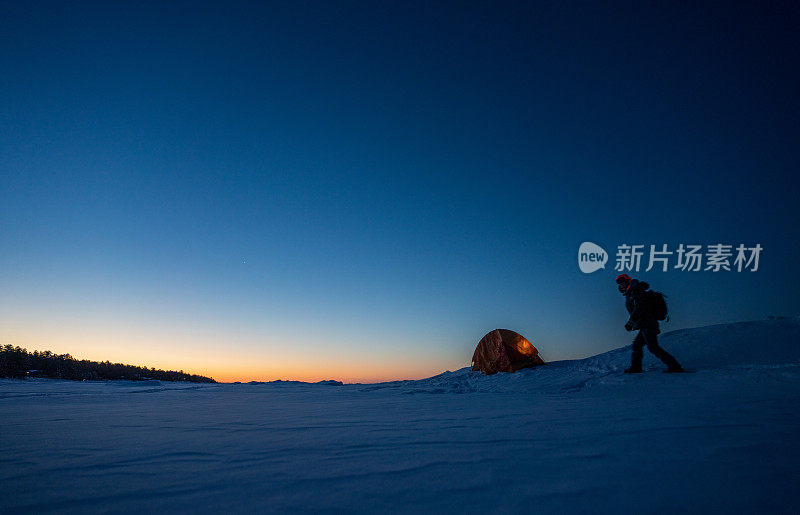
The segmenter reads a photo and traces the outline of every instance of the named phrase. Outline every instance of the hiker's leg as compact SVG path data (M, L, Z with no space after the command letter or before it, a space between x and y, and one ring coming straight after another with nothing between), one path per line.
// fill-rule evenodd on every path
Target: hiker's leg
M670 369L679 369L681 366L674 357L661 347L658 343L656 330L651 329L643 329L640 333L643 337L649 351L662 361Z
M641 370L642 366L643 352L643 348L645 345L645 340L640 330L636 337L634 338L632 348L631 365L631 369L636 370Z

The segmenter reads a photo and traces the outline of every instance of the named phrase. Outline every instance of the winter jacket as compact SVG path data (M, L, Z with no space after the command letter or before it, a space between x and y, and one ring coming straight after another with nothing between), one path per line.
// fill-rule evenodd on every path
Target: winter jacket
M631 286L626 294L625 306L630 315L629 322L633 325L635 329L654 329L659 332L659 323L655 318L648 310L645 301L645 297L644 293L649 289L649 283L641 281L636 283Z

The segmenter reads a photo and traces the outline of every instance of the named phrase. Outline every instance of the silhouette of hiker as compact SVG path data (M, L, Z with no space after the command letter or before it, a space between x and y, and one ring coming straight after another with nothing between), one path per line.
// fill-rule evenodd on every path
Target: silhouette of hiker
M657 336L660 332L658 321L649 310L646 302L644 293L649 289L649 284L632 278L625 273L617 277L616 281L619 290L625 297L625 306L630 315L629 319L625 326L626 331L640 330L633 341L631 367L625 370L625 373L642 373L643 350L644 346L668 367L664 372L682 372L683 368L673 356L659 346Z

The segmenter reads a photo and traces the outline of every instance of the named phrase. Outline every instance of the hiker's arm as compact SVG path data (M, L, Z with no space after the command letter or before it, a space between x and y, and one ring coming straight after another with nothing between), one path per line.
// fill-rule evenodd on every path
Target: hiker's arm
M630 316L630 320L634 322L639 322L645 313L645 302L644 295L640 294L634 298L634 309Z
M629 324L632 328L636 327L643 316L644 312L644 304L643 300L639 294L633 298L633 310L630 315L626 328L627 328Z

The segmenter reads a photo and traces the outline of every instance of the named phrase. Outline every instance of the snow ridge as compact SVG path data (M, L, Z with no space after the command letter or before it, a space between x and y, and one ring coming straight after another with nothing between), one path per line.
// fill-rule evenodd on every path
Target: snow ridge
M723 373L727 371L747 371L753 374L784 368L787 373L794 374L800 370L800 317L780 317L775 319L722 324L666 332L659 337L660 344L680 361L685 368L702 373ZM622 371L630 365L630 344L616 349L584 359L551 362L545 366L522 370L512 374L502 373L492 376L486 376L467 367L456 371L449 371L423 380L394 382L371 385L368 389L391 388L404 389L408 394L431 393L515 392L543 393L578 390L599 384L624 382L637 377L621 377ZM665 366L646 350L643 365L646 372L660 371ZM666 382L670 378L660 378Z

